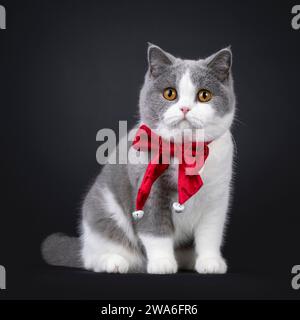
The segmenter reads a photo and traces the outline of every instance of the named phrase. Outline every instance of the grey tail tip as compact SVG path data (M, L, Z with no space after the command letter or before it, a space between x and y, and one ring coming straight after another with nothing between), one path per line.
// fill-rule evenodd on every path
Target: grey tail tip
M59 266L78 268L82 268L82 264L80 260L80 243L79 238L75 237L71 237L66 235L62 233L55 233L48 236L43 242L41 246L41 251L43 259L50 265Z

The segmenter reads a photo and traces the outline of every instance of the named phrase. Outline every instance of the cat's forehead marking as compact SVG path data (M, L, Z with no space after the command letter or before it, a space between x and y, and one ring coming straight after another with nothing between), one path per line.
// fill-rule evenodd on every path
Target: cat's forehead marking
M174 69L176 70L177 78L177 83L179 84L182 79L184 79L183 81L189 82L191 84L192 83L194 87L198 87L202 79L207 77L208 73L207 72L207 68L205 62L205 60L181 60L179 64L178 68Z
M179 88L179 94L181 98L188 98L192 96L193 97L195 93L195 89L196 89L194 84L192 81L189 68L186 68L179 81L178 90Z

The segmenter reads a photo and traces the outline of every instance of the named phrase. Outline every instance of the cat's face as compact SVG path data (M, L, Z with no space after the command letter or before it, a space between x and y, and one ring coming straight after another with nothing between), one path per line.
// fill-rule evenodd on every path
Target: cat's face
M235 98L231 73L232 55L229 48L224 49L209 57L203 60L183 60L175 57L156 46L150 44L148 50L148 58L149 68L146 74L144 84L140 96L140 107L141 121L155 130L165 138L172 137L182 136L182 132L186 129L202 129L206 141L215 139L223 134L230 126L233 120L235 105Z

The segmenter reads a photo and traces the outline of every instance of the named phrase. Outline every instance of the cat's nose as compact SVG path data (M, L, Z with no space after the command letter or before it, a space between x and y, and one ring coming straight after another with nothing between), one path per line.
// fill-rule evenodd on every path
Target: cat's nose
M184 115L188 113L190 110L190 108L188 107L181 107L180 109L183 113Z

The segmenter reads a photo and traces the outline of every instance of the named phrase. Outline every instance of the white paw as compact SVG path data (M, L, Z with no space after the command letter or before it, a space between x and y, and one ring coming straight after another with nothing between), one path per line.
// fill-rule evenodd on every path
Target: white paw
M195 269L198 273L205 274L222 274L226 273L227 269L227 265L224 259L220 256L215 256L217 257L203 257L205 258L198 257L196 261Z
M167 274L176 273L178 268L176 260L173 258L159 258L155 259L150 259L152 260L148 261L147 268L147 272L153 274Z
M105 271L109 273L125 273L127 272L129 268L129 264L125 258L120 255L116 254L107 254L102 256L102 263L104 270Z
M116 254L104 254L99 256L95 256L91 259L85 263L85 268L96 272L120 273L124 273L128 272L129 267L129 263L128 262L123 256Z

